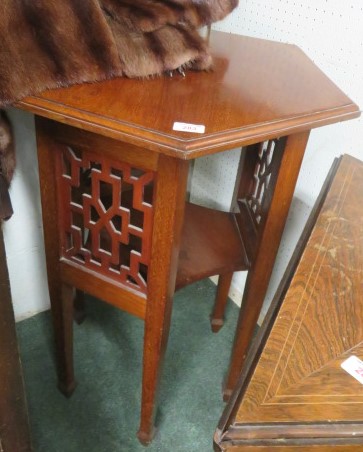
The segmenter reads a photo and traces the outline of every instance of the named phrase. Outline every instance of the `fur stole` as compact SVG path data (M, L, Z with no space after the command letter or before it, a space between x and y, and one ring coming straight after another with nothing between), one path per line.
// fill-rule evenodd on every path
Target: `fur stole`
M48 88L53 88L77 83L98 81L117 76L144 77L174 70L182 66L194 69L207 69L212 65L206 42L199 36L197 28L223 18L237 5L238 0L35 0L1 0L0 30L0 107L5 106L21 98Z
M0 109L28 95L35 94L44 90L78 83L99 81L119 76L144 77L161 74L181 67L199 70L209 69L212 62L205 42L198 33L198 28L223 18L237 6L239 0L1 0L0 29ZM8 185L16 163L10 139L10 128L5 116L0 114L0 168Z

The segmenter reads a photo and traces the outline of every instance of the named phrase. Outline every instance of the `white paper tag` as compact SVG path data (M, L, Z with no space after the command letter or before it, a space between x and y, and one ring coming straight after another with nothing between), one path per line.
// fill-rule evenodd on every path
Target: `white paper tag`
M341 367L352 376L362 384L363 384L363 361L359 359L359 358L355 356L352 356L348 358L348 359L341 363Z
M192 133L198 133L202 134L205 133L205 126L203 125L190 124L186 123L178 122L174 122L173 126L173 130L178 131L180 131Z

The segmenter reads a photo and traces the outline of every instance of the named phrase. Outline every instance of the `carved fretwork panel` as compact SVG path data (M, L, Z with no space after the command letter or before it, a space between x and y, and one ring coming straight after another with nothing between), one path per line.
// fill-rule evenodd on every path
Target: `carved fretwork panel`
M283 138L270 140L251 145L243 149L241 164L241 172L237 195L237 199L236 220L242 237L246 247L249 258L252 260L258 246L258 241L261 236L275 187L278 172L285 147L286 138Z
M260 224L265 210L265 206L271 179L271 175L274 169L274 154L277 143L278 140L269 140L259 144L258 155L254 170L253 177L251 180L249 190L246 194L245 198L256 226Z
M147 290L147 271L150 259L153 208L152 204L154 172L132 168L129 164L113 161L91 152L78 150L66 146L57 148L56 167L60 213L60 229L61 257L116 280L124 285L146 294Z

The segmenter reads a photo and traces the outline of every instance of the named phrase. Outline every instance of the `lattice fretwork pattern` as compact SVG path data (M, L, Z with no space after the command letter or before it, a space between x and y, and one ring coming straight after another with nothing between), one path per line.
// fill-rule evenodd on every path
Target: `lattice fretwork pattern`
M274 153L278 140L271 140L260 143L258 153L258 158L255 167L253 177L253 181L250 192L246 197L246 200L256 224L257 226L261 223L263 212L265 197L268 190L273 169Z
M133 168L129 164L112 161L87 151L78 151L69 147L58 148L56 166L60 212L61 257L98 272L140 292L146 294L147 290L147 270L150 258L152 221L152 197L154 173Z

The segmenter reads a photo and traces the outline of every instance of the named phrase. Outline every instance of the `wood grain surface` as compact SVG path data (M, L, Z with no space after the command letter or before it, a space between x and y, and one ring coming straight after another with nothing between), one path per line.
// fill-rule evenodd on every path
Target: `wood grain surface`
M273 329L237 415L237 422L319 421L332 420L362 420L363 386L340 368L341 362L353 354L363 359L363 325L361 321L363 314L363 164L352 158L344 158L340 166L339 173L334 182L303 255Z
M329 450L355 451L363 449L363 385L341 368L341 362L354 355L363 360L363 326L361 322L363 307L363 162L345 155L332 169L332 176L327 181L291 261L257 339L251 351L230 405L225 411L214 439L220 450L253 451L275 450L279 451L310 450L324 451Z
M210 42L214 60L214 68L210 72L198 73L188 72L187 76L162 77L144 80L120 78L100 83L74 86L70 88L48 91L38 96L25 99L17 105L21 108L46 117L106 136L111 137L155 151L185 159L189 159L242 145L290 134L359 116L359 108L328 79L306 55L296 46L248 37L212 31ZM174 121L204 125L206 129L204 135L173 131Z

